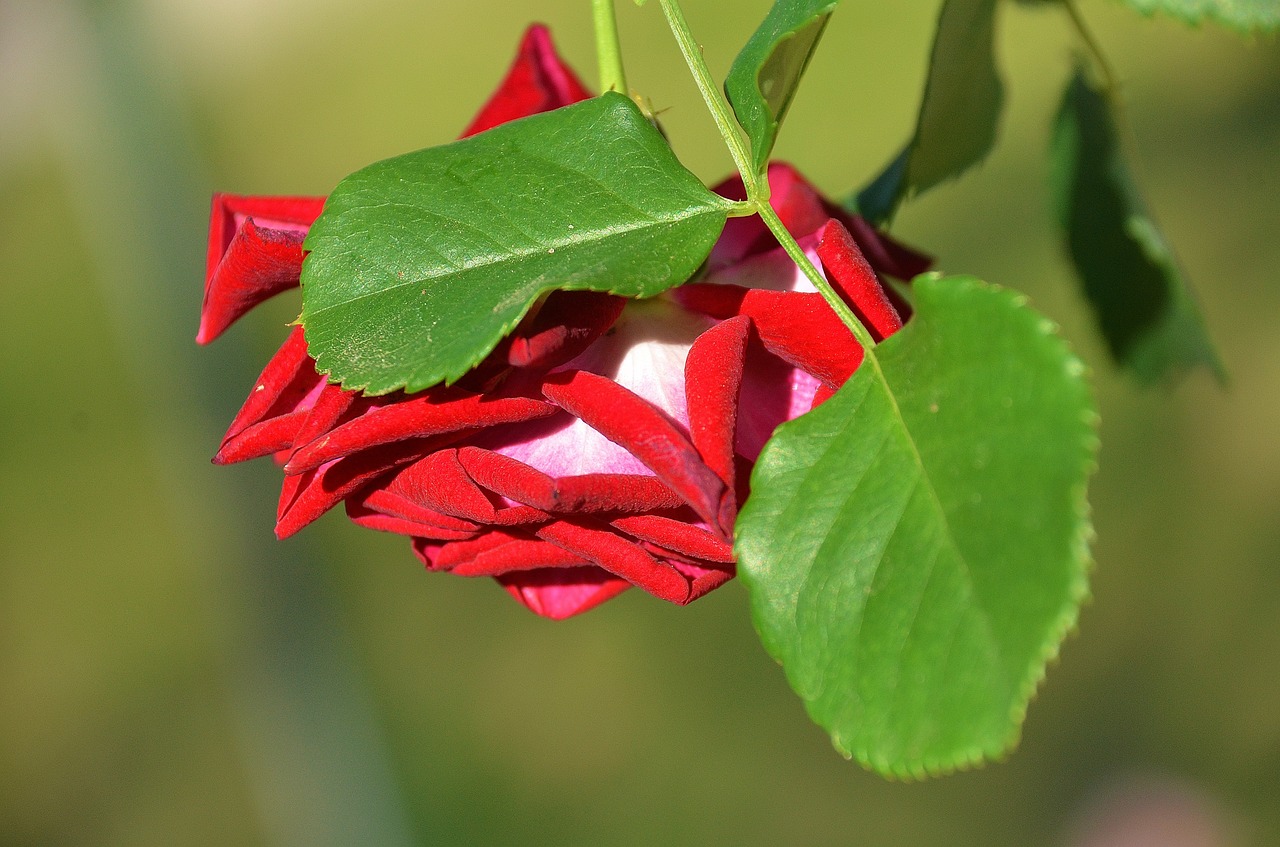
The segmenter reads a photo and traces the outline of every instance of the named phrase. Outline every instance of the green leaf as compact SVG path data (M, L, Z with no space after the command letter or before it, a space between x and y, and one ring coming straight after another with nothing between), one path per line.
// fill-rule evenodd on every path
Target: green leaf
M838 0L776 0L766 17L737 56L726 78L725 91L738 121L751 141L753 163L758 173L764 173L780 125L790 105L799 82Z
M462 141L389 159L360 170L339 183L305 241L302 319L311 352L320 370L345 387L377 395L401 388L415 391L460 378L514 328L537 298L555 289L605 291L629 297L650 297L687 280L704 260L723 227L731 204L713 193L679 163L663 138L629 98L613 93L504 125Z
M1207 18L1243 31L1264 30L1274 30L1280 27L1280 0L1125 0L1129 5L1145 15L1152 15L1158 12L1166 13L1189 24L1197 24Z
M1003 87L994 61L995 0L945 0L940 13L916 129L910 141L879 177L859 193L851 205L875 224L889 219L903 200L957 176L983 160L994 145L1003 104Z
M737 527L738 572L749 590L756 627L815 721L829 731L837 750L888 776L921 777L975 764L1003 753L1016 742L1025 709L1087 592L1089 522L1085 491L1096 453L1095 417L1083 367L1045 319L1015 294L970 278L929 275L915 280L916 313L906 327L875 348L838 394L813 411L780 427L759 458Z
M1070 82L1057 118L1052 145L1052 184L1057 214L1065 233L1069 254L1113 358L1144 383L1153 383L1199 365L1206 365L1223 379L1222 367L1209 338L1198 306L1173 253L1147 210L1130 176L1111 109L1104 94L1093 86L1081 67Z

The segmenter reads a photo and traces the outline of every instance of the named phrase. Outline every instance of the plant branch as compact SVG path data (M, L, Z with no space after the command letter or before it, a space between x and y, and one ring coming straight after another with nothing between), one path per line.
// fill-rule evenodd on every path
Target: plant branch
M592 0L593 19L600 76L600 84L602 92L613 90L630 97L621 56L621 51L615 12L614 0Z
M702 54L701 48L694 39L678 0L659 0L665 16L681 51L715 123L744 182L749 198L766 205L769 194L767 180L761 181L755 172L749 153L721 88L714 80Z

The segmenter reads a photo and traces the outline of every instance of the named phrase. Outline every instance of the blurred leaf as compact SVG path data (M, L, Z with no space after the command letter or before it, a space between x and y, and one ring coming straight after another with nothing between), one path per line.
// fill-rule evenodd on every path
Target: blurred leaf
M1280 0L1125 0L1129 5L1147 16L1161 11L1190 24L1198 24L1207 17L1242 31L1261 30L1274 30L1280 26Z
M1113 358L1144 383L1152 383L1199 365L1208 366L1222 379L1222 367L1205 329L1203 318L1173 252L1149 214L1132 180L1119 141L1116 124L1105 95L1091 84L1081 67L1070 82L1057 117L1052 144L1052 185L1057 214L1065 233L1069 253Z
M946 0L940 13L915 134L895 160L848 204L876 224L889 219L903 200L957 176L984 159L994 144L1003 103L1003 88L994 59L995 0Z
M916 279L916 314L904 329L878 345L835 397L797 420L782 425L761 455L751 479L752 493L739 518L736 552L761 637L816 721L829 731L837 749L884 774L911 778L940 773L1000 755L1015 743L1026 706L1087 592L1089 522L1085 492L1096 449L1093 408L1082 366L1046 320L1015 294L967 277Z
M687 280L702 263L723 227L729 206L679 163L663 138L628 97L612 92L588 101L506 124L465 140L384 160L347 177L334 191L304 243L310 253L303 266L303 319L310 350L320 369L347 387L378 395L401 388L414 391L459 378L480 361L512 330L539 296L556 289L605 291L629 297L649 297Z
M739 123L745 129L752 144L753 163L758 173L764 173L780 125L785 116L803 74L838 0L776 0L765 19L753 34L736 58L726 78L725 91Z

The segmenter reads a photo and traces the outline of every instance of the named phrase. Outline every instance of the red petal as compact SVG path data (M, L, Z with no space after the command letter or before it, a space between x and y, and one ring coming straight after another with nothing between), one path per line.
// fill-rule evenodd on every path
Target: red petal
M683 433L658 409L637 395L609 379L584 371L566 371L549 377L543 388L545 396L632 454L682 497L709 523L716 523L725 483L703 461L697 450Z
M686 392L691 440L704 461L724 483L725 487L718 512L718 525L727 535L731 534L736 514L734 467L734 445L746 347L750 326L750 317L740 316L726 320L699 336L690 349L685 364Z
M366 486L380 481L384 483L394 471L445 446L440 438L429 438L365 450L300 474L285 476L277 513L276 536L281 539L291 536L333 507Z
M591 474L555 479L520 461L488 450L470 446L459 449L459 460L470 476L479 484L499 495L542 511L564 513L613 511L636 512L680 508L685 502L665 484L655 477L624 474Z
M632 584L597 567L578 567L535 570L509 573L497 578L510 594L536 614L555 620L561 620L589 610L630 588Z
M863 360L863 349L819 294L811 292L770 291L725 284L692 283L677 288L677 297L689 308L723 319L747 314L765 348L788 363L833 386L840 386Z
M681 521L654 515L627 516L613 520L611 525L635 537L674 552L711 562L733 564L735 560L731 546L722 538L708 531Z
M306 351L306 344L301 327L295 327L284 343L269 361L225 434L219 451L213 461L222 464L268 455L281 448L283 426L301 426L301 418L295 417L278 428L249 431L255 425L307 409L323 383Z
M347 513L352 522L364 528L421 538L428 538L434 541L453 541L474 538L477 533L478 527L467 530L451 529L428 523L408 519L369 508L350 498L346 501Z
M884 288L848 231L839 221L832 219L822 228L817 251L827 275L856 315L878 343L902 327L902 319L888 299Z
M668 563L660 562L637 545L610 531L597 529L566 521L556 521L538 529L537 536L585 559L662 599L679 604L688 603L690 590L689 582Z
M612 326L621 313L626 301L622 298L595 292L556 292L549 296L527 331L518 331L507 354L510 365L525 368L550 368L575 358Z
M408 466L398 474L388 487L390 492L413 504L454 517L483 524L494 521L497 509L460 463L457 449L445 449L433 453Z
M327 461L375 446L413 438L435 435L471 428L482 428L549 417L559 411L554 405L538 400L523 398L496 398L473 394L453 388L441 388L410 397L399 395L392 401L374 405L367 411L329 431L310 443L303 443L289 460L285 472L294 473L315 467Z
M298 284L303 254L301 245L307 229L321 211L325 198L303 197L247 197L216 193L213 198L206 270L205 292L197 343L208 344L240 317L261 302Z
M545 26L533 25L526 31L513 64L501 84L464 132L463 137L472 135L509 121L557 108L590 98L592 94L557 53L549 32Z

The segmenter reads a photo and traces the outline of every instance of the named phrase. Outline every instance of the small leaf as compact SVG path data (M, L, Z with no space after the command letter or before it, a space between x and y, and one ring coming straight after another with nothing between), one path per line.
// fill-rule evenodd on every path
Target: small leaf
M1275 30L1280 27L1280 0L1125 0L1129 5L1147 16L1160 12L1166 13L1187 23L1195 25L1208 18L1242 31Z
M859 212L876 224L891 218L901 201L957 176L984 159L994 144L1003 104L1003 88L994 59L995 0L946 0L940 13L925 87L914 136L883 173L859 193L853 203Z
M737 527L738 570L750 593L754 619L767 650L782 663L790 683L841 752L888 776L921 777L971 765L1003 753L1016 742L1025 709L1087 592L1089 523L1085 493L1096 450L1095 417L1083 367L1043 317L1025 305L1023 297L972 279L927 275L914 281L916 313L906 327L879 345L836 395L815 410L779 428L759 458Z
M1207 334L1199 308L1170 247L1149 214L1129 174L1111 110L1104 95L1092 86L1082 68L1076 70L1058 114L1052 144L1053 194L1070 256L1113 358L1144 383L1153 383L1203 364L1223 378L1222 367Z
M780 125L785 116L803 74L838 0L776 0L766 17L737 56L726 78L725 91L739 123L746 131L751 142L753 163L758 173L764 173Z
M687 280L704 260L723 227L729 206L680 164L660 134L629 98L615 92L503 125L464 140L382 161L347 177L334 191L303 245L310 253L303 266L303 320L310 351L320 369L345 387L379 395L402 387L411 392L458 379L486 356L521 319L539 296L556 289L605 291L629 297L650 297Z

